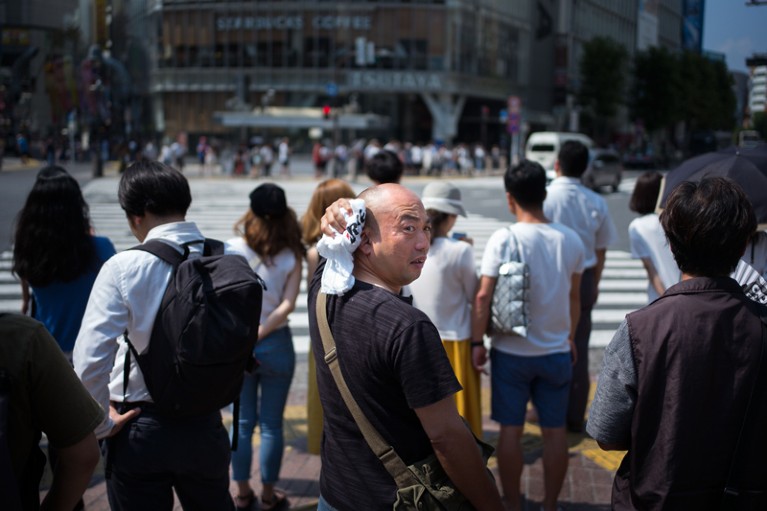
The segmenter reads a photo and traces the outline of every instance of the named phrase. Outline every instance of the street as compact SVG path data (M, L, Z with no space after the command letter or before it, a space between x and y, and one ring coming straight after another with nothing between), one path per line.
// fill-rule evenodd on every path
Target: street
M645 304L646 277L640 262L630 259L628 252L627 225L635 216L626 207L638 172L628 171L619 191L605 195L619 235L618 241L609 248L606 268L600 290L600 298L594 313L594 331L591 345L596 351L592 368L595 372L602 357L599 349L606 345L625 314ZM248 194L261 180L221 177L199 178L193 165L187 165L187 171L194 199L187 218L197 222L203 232L210 237L225 240L234 236L233 225L248 208ZM459 217L454 230L466 232L474 239L475 259L480 262L486 241L494 231L513 221L506 204L501 175L469 178L454 176L448 177L462 189L469 218ZM6 162L6 170L0 173L0 224L4 249L0 255L0 311L18 311L20 307L20 287L10 272L12 255L10 251L13 221L34 181L37 168L12 167L12 160ZM89 164L78 164L71 170L83 186L83 193L90 206L91 216L96 233L109 237L119 252L137 243L129 231L124 215L117 202L117 174L113 171L103 178L91 179ZM300 218L317 183L311 176L313 172L309 158L294 158L292 179L276 178L276 182L285 188L289 204ZM294 332L297 353L305 353L308 349L308 325L304 284L290 322ZM429 181L437 178L406 176L402 183L419 193ZM364 176L352 186L359 192L370 184Z

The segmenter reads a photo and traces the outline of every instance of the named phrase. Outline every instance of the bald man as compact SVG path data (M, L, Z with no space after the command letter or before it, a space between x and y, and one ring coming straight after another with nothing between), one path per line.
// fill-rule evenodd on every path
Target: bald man
M339 364L351 393L368 419L407 465L435 453L454 484L477 509L502 509L499 494L487 472L472 435L457 413L453 395L461 389L442 346L438 331L424 313L412 307L410 299L400 296L400 289L419 277L430 246L430 227L424 207L416 194L398 184L385 184L366 189L359 197L366 203L366 222L361 235L361 242L354 254L354 287L341 296L328 295L326 310L331 331L335 340ZM344 402L323 356L324 350L319 332L315 310L324 264L322 260L310 286L309 301L311 336L321 402L325 413L319 510L391 510L398 486L366 442ZM348 201L340 200L328 209L322 223L327 234L329 224L340 232L345 226L341 209L348 208Z

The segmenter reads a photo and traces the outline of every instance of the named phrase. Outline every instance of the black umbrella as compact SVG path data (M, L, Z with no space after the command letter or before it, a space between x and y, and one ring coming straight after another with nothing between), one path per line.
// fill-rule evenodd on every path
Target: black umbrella
M664 209L667 198L678 184L687 181L699 181L705 177L726 177L736 182L742 187L754 208L758 223L763 224L767 223L767 143L751 148L738 148L734 146L729 148L700 155L685 161L678 167L670 171L665 177L660 196L659 207Z

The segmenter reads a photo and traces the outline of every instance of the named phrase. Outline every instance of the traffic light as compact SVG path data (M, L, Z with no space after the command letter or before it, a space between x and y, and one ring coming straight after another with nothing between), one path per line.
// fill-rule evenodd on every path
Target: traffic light
M324 119L328 119L330 118L331 108L328 104L324 105L322 109L323 117Z

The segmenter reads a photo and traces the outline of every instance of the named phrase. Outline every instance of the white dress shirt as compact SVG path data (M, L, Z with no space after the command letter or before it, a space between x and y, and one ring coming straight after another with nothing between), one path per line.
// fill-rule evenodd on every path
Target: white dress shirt
M547 194L543 207L545 216L548 220L562 224L574 230L580 238L586 250L585 268L589 269L597 265L596 250L605 249L615 240L617 233L605 200L595 192L585 187L578 178L560 176L553 180L547 189Z
M148 346L156 315L172 272L171 265L149 253L137 250L126 250L115 255L103 265L93 286L73 352L75 370L90 394L108 411L110 402L135 402L152 400L136 361L132 356L127 390L123 396L124 361L128 347L122 336L128 331L128 337L138 353L145 351ZM145 240L160 239L181 250L180 245L189 242L190 257L199 257L202 253L204 237L193 222L177 222L160 225L149 231ZM97 438L105 437L113 428L113 421L108 417L95 429Z

